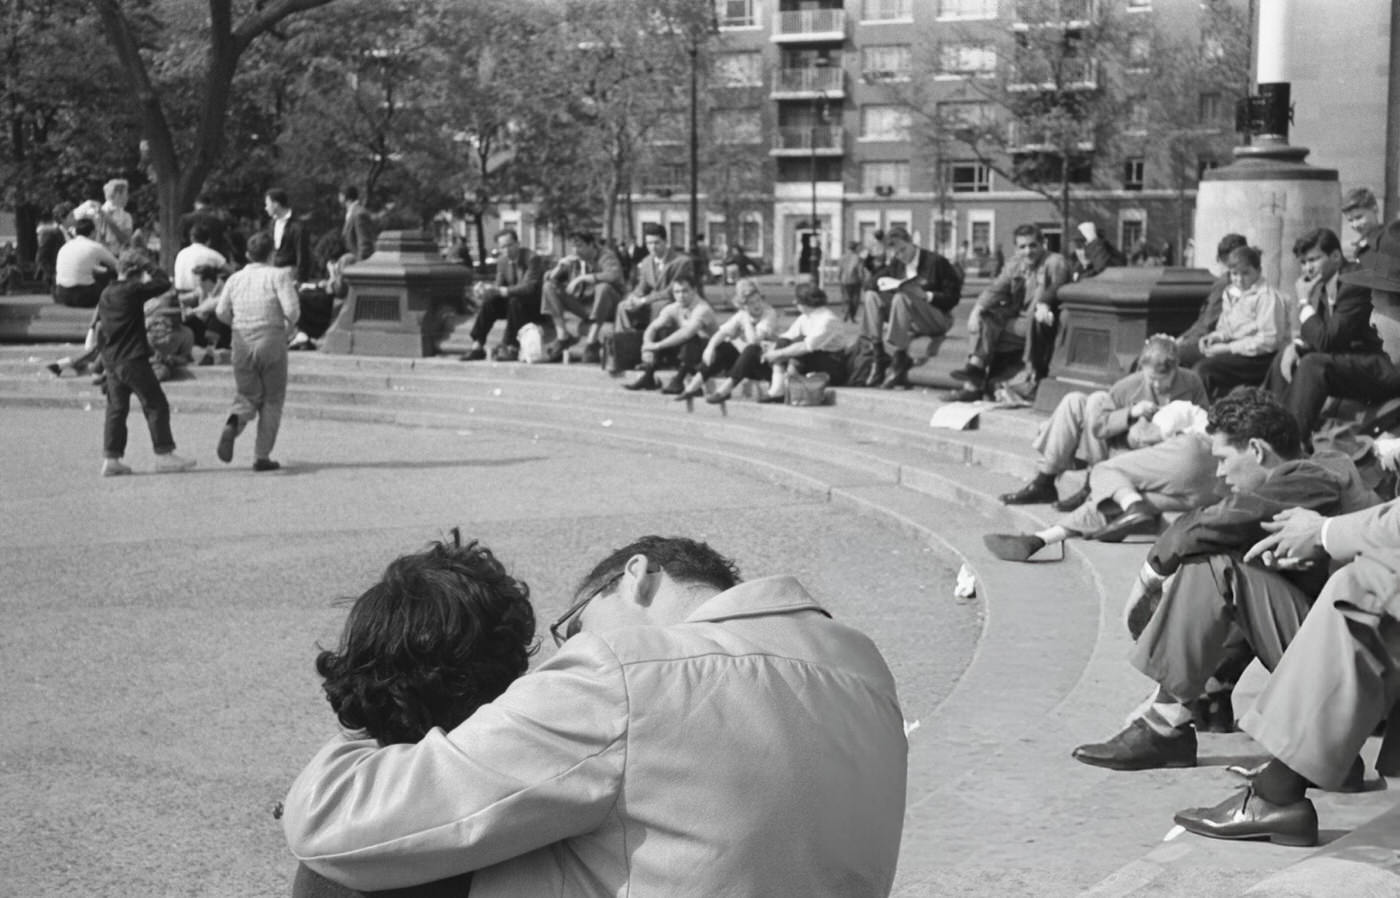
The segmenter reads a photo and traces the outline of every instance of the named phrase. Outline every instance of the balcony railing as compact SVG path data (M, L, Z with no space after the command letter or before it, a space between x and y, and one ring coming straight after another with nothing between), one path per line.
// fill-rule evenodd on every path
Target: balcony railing
M1082 26L1099 19L1099 0L1022 0L1016 4L1017 26L1042 26L1051 25L1063 27Z
M784 126L777 129L773 146L774 152L814 152L827 155L843 153L844 139L844 130L842 126L828 125L819 126Z
M772 41L812 39L829 39L843 37L846 29L846 14L844 9L808 9L810 10L785 11L776 13Z
M844 72L842 68L834 66L781 69L774 74L773 94L814 94L819 93L833 94L842 93L844 88Z
M1044 61L1015 66L1009 89L1021 91L1042 90L1092 90L1099 86L1097 60L1064 60L1060 66L1058 78L1052 66Z

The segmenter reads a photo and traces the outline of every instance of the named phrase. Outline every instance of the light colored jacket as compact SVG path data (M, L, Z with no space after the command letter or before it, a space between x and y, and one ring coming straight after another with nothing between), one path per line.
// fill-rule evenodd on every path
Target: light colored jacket
M401 887L476 869L471 896L578 896L885 897L894 877L905 804L907 745L893 677L868 637L831 619L792 577L771 577L741 584L708 600L679 625L634 627L580 636L450 733L434 729L419 744L384 747L339 737L321 749L293 785L285 801L284 830L293 854L318 872L361 890Z

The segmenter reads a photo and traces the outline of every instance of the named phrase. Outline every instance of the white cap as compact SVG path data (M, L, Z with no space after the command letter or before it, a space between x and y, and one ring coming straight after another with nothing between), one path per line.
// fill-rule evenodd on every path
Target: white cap
M1077 228L1087 242L1094 242L1098 237L1095 223L1086 221L1079 224Z

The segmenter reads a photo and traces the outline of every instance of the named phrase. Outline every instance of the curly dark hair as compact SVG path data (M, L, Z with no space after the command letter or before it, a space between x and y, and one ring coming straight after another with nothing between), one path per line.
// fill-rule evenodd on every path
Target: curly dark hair
M1229 444L1241 449L1252 439L1258 438L1267 442L1277 455L1284 459L1296 459L1301 453L1301 437L1298 422L1288 410L1268 391L1257 387L1238 387L1212 405L1208 415L1207 434L1221 433Z
M381 745L416 742L435 726L452 729L500 694L528 668L528 658L536 652L535 619L526 582L511 577L489 549L474 540L462 546L459 530L452 529L452 542L437 541L423 552L405 555L390 563L380 581L355 600L345 623L338 651L320 651L315 669L324 679L323 689L342 725L377 740Z

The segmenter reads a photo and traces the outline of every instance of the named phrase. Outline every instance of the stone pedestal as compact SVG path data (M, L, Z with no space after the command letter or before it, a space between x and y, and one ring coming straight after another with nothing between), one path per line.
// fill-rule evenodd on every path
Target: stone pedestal
M1207 270L1191 268L1111 267L1096 277L1062 287L1058 294L1061 304L1060 327L1048 377L1039 386L1035 405L1038 410L1050 412L1067 392L1104 390L1130 372L1148 336L1159 333L1178 335L1193 323L1215 280Z
M374 255L345 269L344 277L349 287L349 295L337 318L323 337L322 350L329 353L413 357L435 356L443 311L459 306L470 275L464 267L442 260L429 233L418 231L389 231L379 234Z

